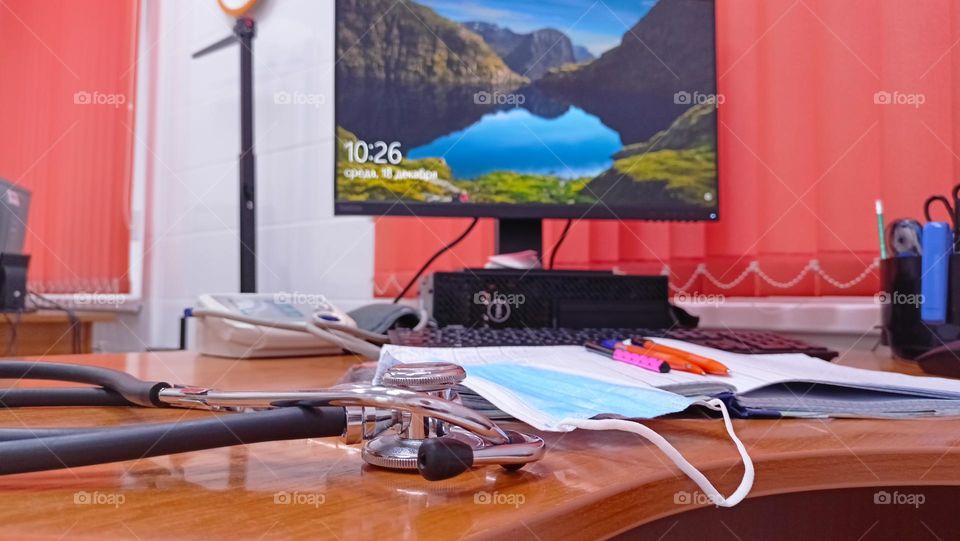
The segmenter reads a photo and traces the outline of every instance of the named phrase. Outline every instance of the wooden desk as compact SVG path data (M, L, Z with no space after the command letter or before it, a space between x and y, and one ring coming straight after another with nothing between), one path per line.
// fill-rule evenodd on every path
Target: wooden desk
M758 471L751 499L732 510L708 508L695 492L696 487L647 442L632 434L579 432L546 435L550 449L545 460L512 474L494 466L472 471L453 480L431 483L414 474L390 472L363 465L358 450L331 439L267 443L69 470L0 477L0 537L40 539L75 537L98 539L446 539L471 538L516 539L577 539L613 536L630 530L653 539L687 538L684 527L706 529L713 539L751 539L750 524L780 533L779 538L804 538L777 518L777 512L798 507L810 528L826 523L815 503L825 501L839 518L835 538L881 538L897 529L888 517L915 509L906 505L873 505L874 489L854 498L829 489L888 486L960 486L960 418L912 421L838 420L735 421L736 429L753 456ZM292 360L238 361L199 357L187 352L153 354L88 355L70 360L125 370L141 378L235 389L284 389L329 386L355 361L350 357ZM702 419L660 420L648 424L672 442L726 494L741 480L740 462L719 421ZM0 426L86 425L168 421L204 417L209 412L112 408L0 410ZM957 538L936 520L911 518L910 530L934 539ZM913 372L913 366L862 354L843 362ZM921 514L942 500L954 510L956 489L929 488ZM874 513L876 518L862 517L848 510L858 506ZM779 505L775 499L810 491L829 491L802 495ZM752 508L751 519L741 519L736 510Z
M21 314L18 322L16 314L8 314L6 318L0 317L0 356L7 354L13 356L31 355L40 356L72 353L72 327L66 312L50 310L40 310ZM94 323L112 321L117 318L113 312L97 311L76 312L79 325L81 352L86 353L93 352L92 329ZM13 335L10 328L16 326L15 346L11 349L9 345Z

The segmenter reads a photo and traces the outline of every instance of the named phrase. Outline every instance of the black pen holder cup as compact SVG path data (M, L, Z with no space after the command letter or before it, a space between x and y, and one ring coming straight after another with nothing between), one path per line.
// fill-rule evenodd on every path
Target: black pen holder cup
M913 359L931 349L952 341L960 340L960 254L951 255L948 290L947 321L941 325L922 322L920 307L922 303L921 284L922 269L920 256L887 258L881 261L881 293L876 297L881 306L883 343L889 346L896 356L905 359Z

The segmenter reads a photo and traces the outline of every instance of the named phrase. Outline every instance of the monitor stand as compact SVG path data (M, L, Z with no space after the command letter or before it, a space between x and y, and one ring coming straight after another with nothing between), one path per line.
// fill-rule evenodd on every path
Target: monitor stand
M519 252L527 250L534 250L542 262L544 256L542 234L542 219L501 218L496 220L496 239L495 254L506 254ZM532 279L538 276L561 273L568 275L610 275L613 271L557 270L551 270L539 269L534 271L522 271L524 276ZM512 270L500 269L470 269L475 274L482 272L513 272Z
M542 219L499 218L496 222L496 240L495 253L500 254L513 253L528 250L535 250L539 257L543 257L542 244Z

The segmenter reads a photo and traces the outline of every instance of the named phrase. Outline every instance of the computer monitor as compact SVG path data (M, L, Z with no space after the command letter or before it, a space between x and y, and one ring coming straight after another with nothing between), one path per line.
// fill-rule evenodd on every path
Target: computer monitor
M336 214L490 217L500 218L500 252L539 243L540 218L676 220L717 220L718 216L717 136L716 107L724 99L716 93L714 0L607 0L603 2L556 0L336 0L335 207Z

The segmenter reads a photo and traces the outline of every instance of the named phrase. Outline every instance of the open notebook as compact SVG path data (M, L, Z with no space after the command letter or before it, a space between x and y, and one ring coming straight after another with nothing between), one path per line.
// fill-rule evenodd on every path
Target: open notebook
M445 361L462 365L468 374L463 386L470 388L470 367L480 364L499 363L523 364L562 371L616 384L651 386L691 397L725 397L744 416L835 417L906 417L960 415L960 380L913 376L841 366L802 354L745 355L727 352L674 340L657 339L661 343L714 359L726 365L732 371L730 376L699 375L678 371L661 374L612 360L575 346L455 348L420 348L388 345L384 347L382 355L388 363L403 362ZM465 404L496 416L496 409L472 393L463 393Z

